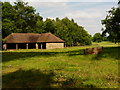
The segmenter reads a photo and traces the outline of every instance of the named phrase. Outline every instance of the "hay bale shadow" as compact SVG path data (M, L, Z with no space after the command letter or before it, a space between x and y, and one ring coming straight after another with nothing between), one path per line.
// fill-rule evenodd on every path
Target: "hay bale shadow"
M92 59L95 60L99 60L103 58L109 58L107 59L111 58L116 60L120 60L120 47L104 47L103 52L100 53L95 55Z

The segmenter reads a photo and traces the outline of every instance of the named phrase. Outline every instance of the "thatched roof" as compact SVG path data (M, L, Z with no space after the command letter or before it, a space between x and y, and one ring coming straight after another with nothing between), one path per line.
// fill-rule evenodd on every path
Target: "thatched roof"
M65 42L63 40L50 33L37 34L33 33L13 33L9 35L5 38L5 43L30 43L43 42Z

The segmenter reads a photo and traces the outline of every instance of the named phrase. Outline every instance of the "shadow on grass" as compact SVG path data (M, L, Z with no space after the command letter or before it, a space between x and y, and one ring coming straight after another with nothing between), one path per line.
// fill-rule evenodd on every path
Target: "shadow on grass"
M95 85L91 84L90 85L88 84L84 85L83 82L85 82L81 79L82 80L78 80L72 77L67 78L65 77L61 74L59 75L60 74L55 74L54 71L50 70L52 71L42 71L33 69L29 70L25 70L19 69L20 70L10 73L6 74L2 76L3 81L2 82L2 87L3 89L8 88L12 90L12 88L39 88L37 89L42 88L57 88L61 90L60 88L83 88L87 87L92 88L96 87Z
M5 62L15 60L23 59L24 61L25 58L36 57L36 56L41 57L47 58L48 57L58 56L58 57L63 55L64 57L64 55L69 56L79 55L83 55L84 54L84 50L82 49L78 50L77 50L65 52L3 52L2 55L2 62Z
M76 50L67 52L68 54L68 56L73 56L80 55L84 55L84 49L79 49L81 50Z
M72 78L67 78L67 79L64 77L60 75L57 75L57 78L56 75L53 71L42 71L31 69L33 70L25 70L27 71L20 69L20 70L7 74L3 75L2 78L3 79L2 83L2 87L5 88L69 88L74 87L72 88L77 87L83 87L83 85L81 86L82 85L78 86L76 86L76 80ZM56 80L55 78L56 76Z
M36 56L43 57L49 57L54 56L60 52L3 52L2 55L2 62L10 61L14 60L23 59L24 61L25 58L36 57Z
M56 56L56 57L63 56L72 56L73 57L77 55L79 56L80 55L84 55L84 49L80 49L71 51L63 52L3 52L2 55L2 62L5 62L15 60L20 60L18 59L25 60L27 58L39 56L37 57L41 58L39 57L44 57L44 58ZM103 50L104 51L100 54L93 55L95 56L91 59L95 60L99 60L103 58L107 58L120 59L120 47L104 47ZM87 55L84 56L87 57Z
M118 60L120 60L120 47L104 47L103 50L103 52L99 54L96 54L93 58L93 60L99 60L103 58L108 58L109 59L110 58Z
M50 88L52 83L54 83L53 79L54 75L55 75L53 71L45 72L45 73L38 70L30 70L26 71L21 69L15 72L3 75L2 80L3 78L2 86L3 84L3 88Z

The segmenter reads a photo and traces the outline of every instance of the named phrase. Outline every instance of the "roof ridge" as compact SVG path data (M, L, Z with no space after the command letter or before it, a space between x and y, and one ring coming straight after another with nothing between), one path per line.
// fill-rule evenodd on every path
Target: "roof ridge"
M15 34L40 34L38 33L12 33L8 35ZM39 33L42 34L53 34L50 32L46 32L48 33Z
M53 33L52 35L61 40L63 39L61 39L55 35Z
M5 38L6 42L13 42L11 43L15 42L13 43L18 42L36 42L34 41L39 42L63 42L65 41L61 39L53 34L49 32L50 33L40 33L42 34L36 33L12 33Z
M13 34L40 34L38 33L10 33Z
M3 39L5 40L12 36L12 34L9 34L8 36Z

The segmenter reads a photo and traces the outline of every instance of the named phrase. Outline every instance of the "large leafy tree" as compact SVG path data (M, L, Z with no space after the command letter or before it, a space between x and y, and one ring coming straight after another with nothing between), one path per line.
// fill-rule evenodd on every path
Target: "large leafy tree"
M38 24L37 20L38 22L38 20L42 21L42 17L35 13L36 11L32 6L28 6L28 3L22 2L17 2L16 4L15 2L14 8L16 12L15 15L15 20L17 28L17 32L25 32L23 33L31 32L35 32L36 28L36 24Z
M14 18L15 11L12 5L8 2L4 2L3 4L2 2L2 32L3 36L2 34L3 38L15 31L16 29Z
M8 2L4 2L3 4L2 2L2 23L3 21L2 26L2 33L3 38L12 33L29 33L31 32L36 33L40 33L44 32L42 25L43 27L43 20L42 20L43 18L38 14L40 13L36 13L36 11L33 7L28 5L28 3L22 2L15 2L14 5L12 5ZM39 27L39 31L38 29Z
M107 15L105 19L101 21L103 22L102 23L105 27L106 28L102 29L103 33L103 35L107 35L105 34L108 33L108 39L116 43L116 42L120 42L120 8L113 8L115 7L111 8L111 10L109 10Z
M3 13L2 17L3 25L2 32L3 30L3 38L12 33L39 33L50 32L54 34L60 38L64 40L67 46L82 45L87 45L91 44L91 37L85 29L81 26L80 27L77 23L76 24L72 18L71 20L66 17L62 19L56 18L56 20L49 19L47 18L44 22L43 19L39 14L40 13L36 13L36 11L33 7L28 5L28 3L22 2L16 2L14 3L16 4L12 5L8 2L4 2L2 7Z
M55 27L53 22L55 21L47 18L45 22L44 23L44 29L47 33L48 32L54 33L55 31Z
M102 35L99 33L95 33L92 39L94 43L95 42L101 42L103 39Z
M87 45L91 44L91 37L86 30L83 30L85 29L81 26L80 26L76 23L75 23L73 19L71 20L70 20L66 17L62 19L61 20L57 18L56 17L55 26L55 35L66 41L66 45L68 46L81 45Z
M1 41L2 37L2 3L0 1L0 44L2 40ZM0 47L0 49L1 49L1 48Z

